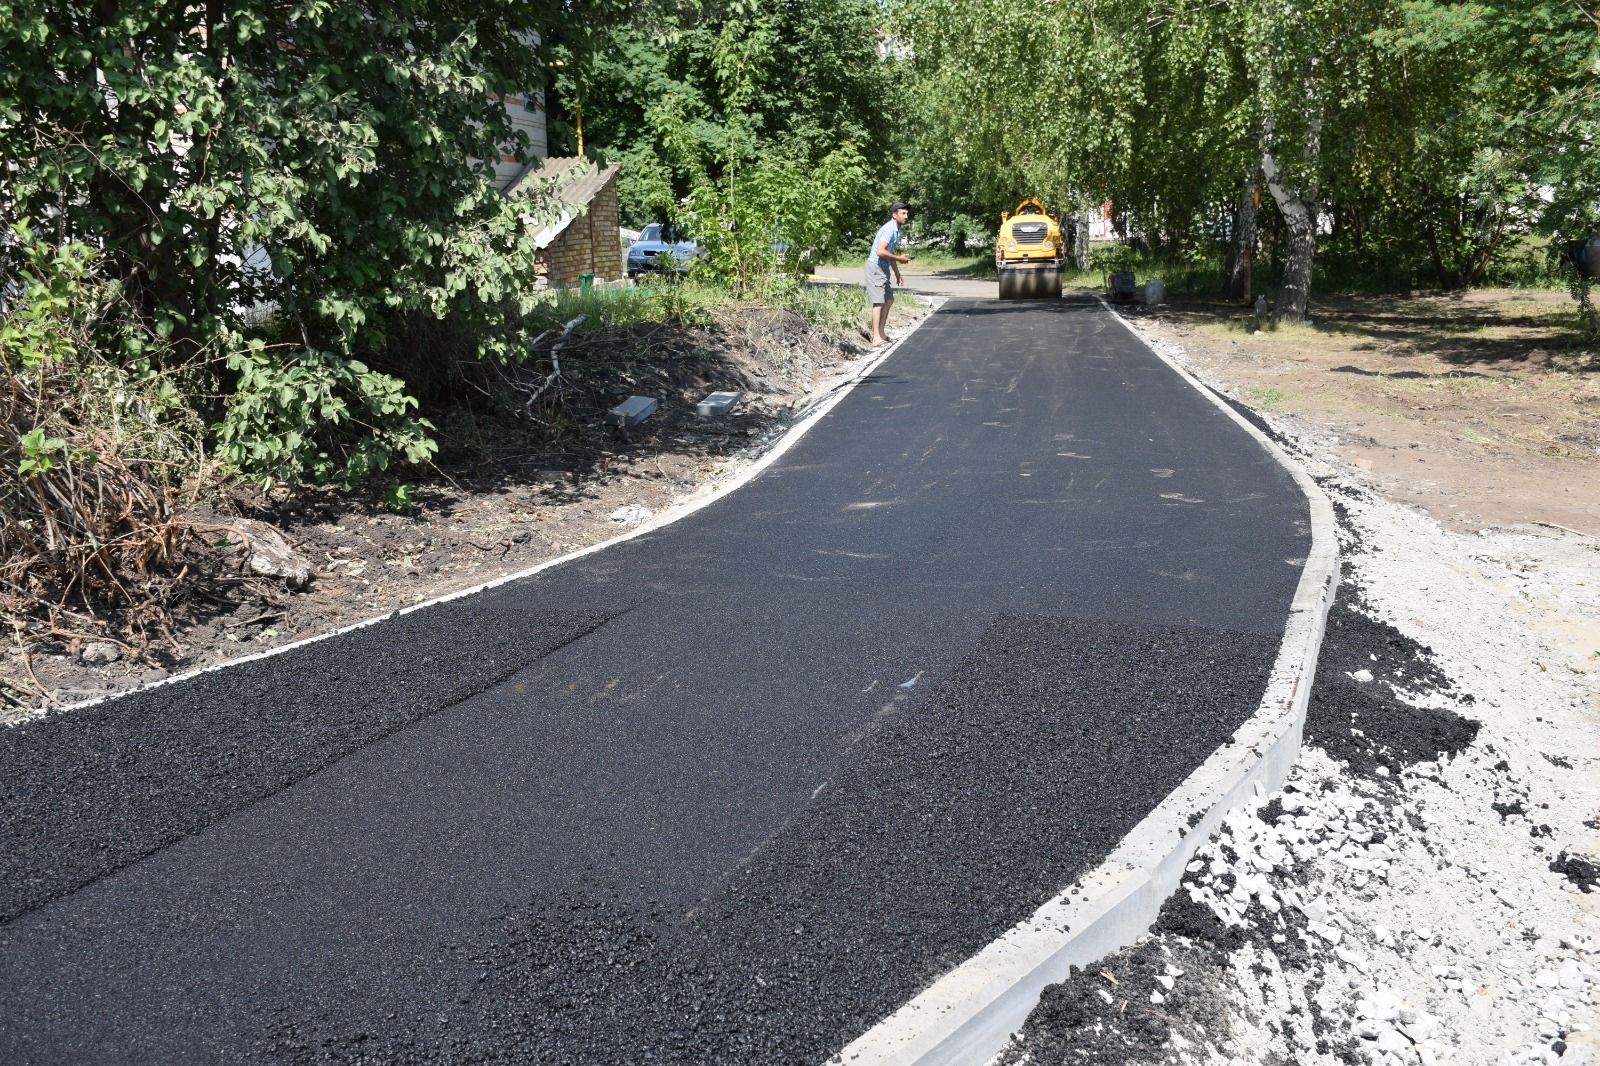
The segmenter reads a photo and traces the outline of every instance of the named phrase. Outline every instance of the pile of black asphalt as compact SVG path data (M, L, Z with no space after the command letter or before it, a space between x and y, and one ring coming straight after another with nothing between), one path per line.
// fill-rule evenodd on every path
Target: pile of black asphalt
M1257 709L1310 543L1306 503L1283 468L1094 304L955 304L940 313L756 481L672 525L514 583L250 663L0 734L5 922L0 925L0 1062L819 1062L1100 862L1144 815Z
M1454 757L1474 744L1480 728L1478 721L1446 708L1416 706L1396 694L1448 693L1467 707L1476 701L1469 693L1456 693L1454 683L1438 668L1433 651L1374 616L1359 585L1346 581L1329 612L1314 685L1308 706L1303 738L1363 777L1377 777L1379 768L1392 775L1419 762Z

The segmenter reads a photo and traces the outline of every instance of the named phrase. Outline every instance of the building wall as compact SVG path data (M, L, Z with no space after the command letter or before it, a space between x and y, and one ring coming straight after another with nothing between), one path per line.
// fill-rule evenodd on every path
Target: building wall
M548 144L545 115L541 105L541 95L538 91L503 97L502 101L515 128L526 134L529 141L529 159L542 160L548 156ZM496 183L503 191L523 169L523 164L517 163L509 152L503 152L495 167Z
M577 286L580 273L592 273L597 281L620 279L625 275L625 258L619 236L619 212L615 173L591 200L585 213L573 219L545 250L542 257L546 265L548 283L552 286Z

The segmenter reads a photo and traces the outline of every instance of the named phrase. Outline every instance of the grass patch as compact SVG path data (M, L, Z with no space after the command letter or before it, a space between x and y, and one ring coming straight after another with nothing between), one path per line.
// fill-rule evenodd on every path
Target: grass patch
M1287 394L1281 390L1267 386L1249 386L1244 391L1244 398L1249 405L1257 409L1272 411L1282 410L1288 398Z
M1253 313L1229 307L1226 317L1215 316L1197 322L1195 328L1202 332L1214 335L1271 335L1286 340L1294 340L1309 343L1341 336L1354 335L1362 332L1349 324L1333 318L1315 316L1307 322L1273 321L1269 318L1258 320Z
M555 329L581 314L586 319L576 332L589 333L659 323L694 326L711 325L718 310L739 303L766 305L795 312L825 331L840 336L854 333L865 317L864 294L858 285L813 285L794 277L775 275L767 279L744 300L717 284L692 277L648 277L636 285L596 288L586 294L574 289L553 290L531 313L538 329Z
M913 252L912 268L921 271L956 272L981 276L993 276L994 272L993 252L959 255L943 251Z
M1309 321L1299 322L1292 321L1266 322L1262 324L1263 330L1288 338L1310 339L1327 336L1350 335L1359 332L1353 326L1334 318L1314 315Z
M1163 258L1131 249L1119 242L1096 244L1090 251L1090 268L1078 275L1074 288L1103 288L1108 274L1114 271L1128 270L1134 272L1136 285L1141 286L1148 280L1159 279L1163 284L1168 299L1214 297L1223 291L1222 271L1217 263L1209 259L1179 259Z
M709 320L709 311L731 300L729 294L719 286L694 279L663 276L646 280L635 286L600 287L584 293L577 289L555 289L533 310L531 317L539 328L556 328L579 315L585 316L580 333L652 323L702 324Z
M837 335L852 334L864 320L866 306L864 292L855 286L829 285L813 285L797 283L778 294L777 304L803 316L821 328Z
M1069 267L1063 274L1063 288L1071 291L1103 292L1105 288L1105 277L1098 271L1093 269L1080 271L1075 268Z
M1241 334L1254 335L1259 332L1264 334L1273 330L1273 324L1268 320L1258 320L1253 313L1230 309L1225 318L1213 312L1199 315L1194 328L1202 332L1217 335Z

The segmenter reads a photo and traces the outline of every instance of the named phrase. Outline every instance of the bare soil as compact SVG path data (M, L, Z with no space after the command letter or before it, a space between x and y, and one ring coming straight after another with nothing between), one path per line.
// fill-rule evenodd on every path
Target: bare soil
M478 412L458 406L434 414L442 435L437 466L412 480L410 510L396 514L376 489L351 493L317 486L261 493L238 487L192 516L198 528L215 528L238 518L270 524L313 569L305 589L241 574L215 602L193 601L167 633L140 650L89 637L21 645L0 652L0 669L14 690L34 693L33 706L0 710L0 722L161 681L170 676L314 636L518 572L622 533L649 516L717 485L753 460L868 358L859 336L830 333L794 312L755 305L729 305L707 327L648 325L583 334L563 356L565 402L555 412L540 407L536 421L487 403ZM605 423L609 407L634 393L658 398L658 411L641 425L623 431ZM699 420L694 405L716 389L743 394L730 418ZM909 298L896 302L892 323L896 334L927 313L927 306Z
M1223 304L1183 303L1129 309L1127 313L1152 339L1180 345L1200 376L1218 383L1247 405L1313 429L1338 459L1367 473L1381 495L1422 510L1456 531L1523 525L1557 525L1600 537L1600 353L1582 349L1572 330L1574 304L1565 293L1533 290L1479 290L1454 294L1324 299L1314 304L1311 325L1260 330L1251 312Z

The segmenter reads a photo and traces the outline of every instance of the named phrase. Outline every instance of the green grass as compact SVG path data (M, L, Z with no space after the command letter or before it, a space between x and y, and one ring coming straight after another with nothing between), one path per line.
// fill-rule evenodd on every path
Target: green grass
M575 289L553 290L532 312L538 329L557 329L580 314L586 317L578 332L621 328L650 323L705 325L712 321L712 311L740 299L716 283L695 278L651 277L633 287L595 288L586 295ZM752 301L792 310L822 328L838 334L853 333L864 315L862 290L856 286L809 285L802 280L776 274L764 280L748 297Z
M1287 394L1278 389L1265 386L1250 386L1243 391L1247 403L1256 408L1271 411L1281 409L1288 398Z
M1105 282L1102 275L1096 270L1079 271L1074 268L1068 268L1063 274L1063 288L1067 290L1080 291L1103 291Z
M1170 259L1131 250L1117 242L1097 244L1091 249L1089 270L1069 274L1067 284L1074 288L1100 289L1104 287L1107 275L1112 271L1131 270L1135 275L1135 284L1141 286L1149 279L1161 279L1168 298L1193 298L1214 296L1223 290L1223 280L1220 266L1208 259Z
M864 320L865 302L863 292L854 286L800 284L782 294L776 303L800 314L820 327L836 334L850 334Z
M913 256L912 269L919 271L955 271L980 276L994 276L993 252L975 254L957 255L938 250L921 251L913 249L908 253Z
M636 286L595 288L586 294L576 289L554 289L535 307L531 317L540 328L557 328L579 315L586 316L580 332L661 322L700 323L707 321L709 310L726 302L731 298L721 286L697 280L662 277L651 278Z

